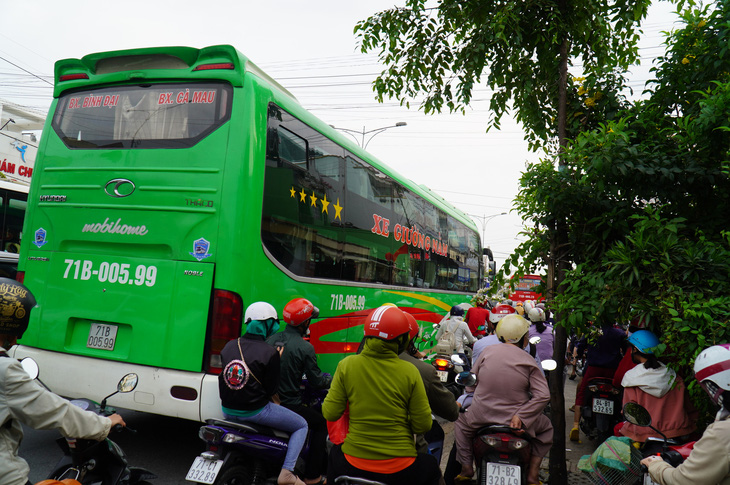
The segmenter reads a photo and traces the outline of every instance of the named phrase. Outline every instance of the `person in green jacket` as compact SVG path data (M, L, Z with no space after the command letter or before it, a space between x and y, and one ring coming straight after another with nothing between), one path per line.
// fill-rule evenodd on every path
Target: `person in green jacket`
M323 404L323 416L330 422L340 418L349 404L349 430L343 444L332 448L329 459L328 479L331 484L337 477L345 475L380 481L389 485L435 485L442 482L439 465L432 455L417 453L413 435L427 432L432 426L431 412L423 383L416 367L398 357L409 343L409 321L401 310L393 306L375 308L365 319L364 332L365 337L362 352L344 359L339 363L329 392Z
M306 377L308 385L315 389L328 389L332 379L331 375L322 372L318 366L314 346L304 339L312 319L319 315L319 310L306 298L295 298L286 305L282 313L287 325L283 331L275 333L267 338L267 343L274 346L281 354L281 365L278 392L282 406L295 412L306 420L309 428L309 450L304 471L305 483L309 485L324 483L323 474L326 470L327 459L326 442L328 433L326 423L320 411L302 403L302 396L301 392L302 376Z

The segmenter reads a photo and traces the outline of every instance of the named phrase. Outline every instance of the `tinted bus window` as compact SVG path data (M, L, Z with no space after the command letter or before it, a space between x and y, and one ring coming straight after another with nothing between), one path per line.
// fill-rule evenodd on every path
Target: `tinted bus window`
M2 213L2 239L0 243L0 248L4 251L15 253L19 253L22 233L23 223L27 205L27 194L21 192L7 191L3 190L1 199Z
M267 155L262 222L262 239L265 247L273 258L288 271L300 276L368 283L465 291L477 291L479 274L478 241L476 233L371 165L338 145L274 105L270 105L267 133Z
M118 86L65 94L59 98L52 125L54 130L69 148L93 149L98 148L184 148L192 146L229 119L232 89L229 85L222 83L178 83L129 86Z

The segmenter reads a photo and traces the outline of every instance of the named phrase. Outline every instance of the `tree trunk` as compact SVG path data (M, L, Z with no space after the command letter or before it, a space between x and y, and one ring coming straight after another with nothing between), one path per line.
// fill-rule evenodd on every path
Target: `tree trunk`
M567 342L567 333L565 327L560 324L563 320L563 315L559 313L554 317L556 321L553 356L557 363L557 368L552 372L549 384L551 397L551 418L554 430L553 443L550 453L549 470L551 484L564 484L568 482L566 459L566 425L564 387L563 380ZM548 294L551 300L560 289L565 273L569 266L565 256L567 245L567 232L564 220L557 216L551 239L550 256L548 275ZM558 128L559 146L558 161L560 170L564 164L563 153L567 143L566 123L567 119L567 83L569 43L566 35L562 41L560 49L558 99ZM559 1L559 7L564 16L568 15L568 0Z

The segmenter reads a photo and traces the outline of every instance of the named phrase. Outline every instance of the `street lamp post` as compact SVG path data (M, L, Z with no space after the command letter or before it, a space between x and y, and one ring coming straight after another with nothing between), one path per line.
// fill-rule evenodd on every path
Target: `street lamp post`
M503 215L507 215L507 212L503 212L497 214L480 216L472 215L472 217L476 217L482 221L482 245L484 245L485 241L485 231L487 222L496 217L502 216Z
M362 131L355 130L344 128L336 127L333 125L329 125L333 128L347 133L355 139L359 146L365 149L369 143L376 135L385 131L391 128L406 126L407 122L398 122L394 125L386 126L366 131L364 125ZM361 136L359 140L355 135ZM366 139L366 135L371 135Z

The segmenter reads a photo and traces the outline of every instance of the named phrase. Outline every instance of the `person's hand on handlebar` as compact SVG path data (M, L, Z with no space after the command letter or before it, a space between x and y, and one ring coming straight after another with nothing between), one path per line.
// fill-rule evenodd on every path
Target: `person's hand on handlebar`
M126 426L126 424L123 419L121 415L120 415L116 413L108 417L112 421L111 428L113 428L117 425L124 427Z

